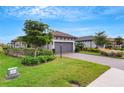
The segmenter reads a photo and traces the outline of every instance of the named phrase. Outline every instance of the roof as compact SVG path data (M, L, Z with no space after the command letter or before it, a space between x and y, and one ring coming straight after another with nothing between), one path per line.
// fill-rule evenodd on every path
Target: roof
M84 41L89 40L93 40L94 36L83 36L85 37L80 37L76 40L79 41Z
M108 40L112 42L115 41L115 38L108 38Z
M71 37L76 38L76 37L66 33L58 31L54 31L52 32L53 36L54 36L67 37Z

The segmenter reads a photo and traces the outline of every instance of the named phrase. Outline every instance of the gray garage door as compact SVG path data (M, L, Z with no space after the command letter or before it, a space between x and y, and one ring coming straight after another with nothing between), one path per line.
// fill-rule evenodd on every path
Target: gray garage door
M73 43L71 42L55 42L55 50L56 54L59 54L60 52L60 45L62 45L62 53L68 53L73 52Z

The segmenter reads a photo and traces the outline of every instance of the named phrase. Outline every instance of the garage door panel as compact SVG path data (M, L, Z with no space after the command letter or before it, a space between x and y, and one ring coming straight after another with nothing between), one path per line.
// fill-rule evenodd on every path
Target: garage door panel
M60 53L60 45L62 45L62 52L65 53L73 52L73 43L71 42L55 42L55 50L56 54Z

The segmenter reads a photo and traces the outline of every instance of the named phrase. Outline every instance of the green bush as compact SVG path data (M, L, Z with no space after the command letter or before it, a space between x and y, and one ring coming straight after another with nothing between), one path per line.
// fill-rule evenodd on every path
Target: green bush
M100 52L99 49L93 48L83 48L83 51L86 51L99 53Z
M37 52L37 56L42 55L53 55L54 54L52 50L47 50L43 49Z
M75 48L75 52L79 52L80 51L84 48L84 44L79 42L77 44L76 42Z
M97 52L98 54L99 50L100 49L92 48L88 48L88 51L93 52Z
M43 56L34 57L28 56L23 58L21 63L24 65L30 65L28 66L32 65L36 65L42 63L43 63L54 60L55 58L55 56L51 55L52 56L45 55Z
M39 56L37 57L39 61L39 63L44 63L48 60L44 57L46 56Z
M75 52L78 52L82 50L78 47L76 47L75 50Z
M47 60L47 61L51 61L55 59L55 56L51 55L52 56L46 56L48 57Z
M38 58L35 58L33 57L28 56L22 59L22 64L25 65L37 65L39 62Z
M0 54L4 54L4 51L1 45L0 47Z
M123 46L122 48L112 48L115 50L119 50L124 51L124 50Z

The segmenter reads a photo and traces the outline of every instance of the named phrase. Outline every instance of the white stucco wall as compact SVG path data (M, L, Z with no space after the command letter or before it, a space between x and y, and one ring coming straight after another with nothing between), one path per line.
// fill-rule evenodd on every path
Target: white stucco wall
M72 42L73 44L73 53L75 50L75 41L73 40L59 40L53 39L53 40L49 45L45 45L44 47L45 49L49 49L50 50L55 49L55 42Z
M89 47L94 48L96 47L96 44L92 41L87 41L83 42L82 40L82 44L83 43L85 47L88 47L91 48Z

